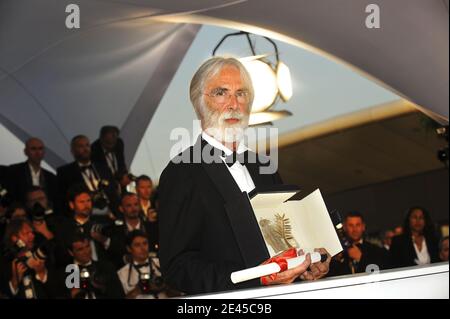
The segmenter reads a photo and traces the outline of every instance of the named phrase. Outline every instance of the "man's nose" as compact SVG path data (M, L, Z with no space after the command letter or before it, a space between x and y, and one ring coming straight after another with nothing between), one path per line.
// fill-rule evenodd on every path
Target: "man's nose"
M239 107L239 104L237 100L237 96L235 94L231 94L229 100L227 107L228 109L235 110Z

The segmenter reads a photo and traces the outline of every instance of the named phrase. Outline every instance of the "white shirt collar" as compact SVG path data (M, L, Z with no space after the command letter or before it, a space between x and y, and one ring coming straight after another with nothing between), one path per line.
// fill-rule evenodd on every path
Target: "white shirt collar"
M78 267L82 268L91 266L92 264L92 260L86 264L83 265L78 262L79 261L74 260L74 262L77 266L78 264Z
M28 165L30 170L32 174L34 174L38 175L41 171L41 167L39 167L38 171L35 171L34 167L28 162Z
M125 221L128 231L132 231L136 229L140 229L141 225L141 222L139 221L136 226L137 227L132 228L134 227L131 226L126 222Z
M149 258L148 258L141 264L150 264ZM140 265L135 261L133 259L133 264L136 266Z
M83 164L79 162L77 162L78 166L81 167L85 167L93 164L91 162L90 160L87 164Z
M220 142L206 133L204 130L202 133L202 138L212 146L224 152L227 156L232 154L234 152L225 146ZM248 150L248 148L241 141L238 145L237 149L237 153L240 154Z

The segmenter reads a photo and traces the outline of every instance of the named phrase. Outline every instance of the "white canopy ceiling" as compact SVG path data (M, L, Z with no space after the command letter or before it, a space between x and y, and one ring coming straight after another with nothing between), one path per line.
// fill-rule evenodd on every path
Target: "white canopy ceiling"
M80 132L96 138L100 125L114 124L120 127L127 144L127 159L131 160L148 125L165 91L198 30L199 26L191 23L210 23L262 33L287 42L322 52L351 65L408 99L442 121L448 121L448 59L449 55L448 12L448 1L440 0L370 0L314 0L247 0L236 1L214 0L80 0L76 1L81 11L81 28L69 30L65 26L65 7L74 1L57 0L0 0L0 122L22 140L30 136L40 136L45 140L49 150L47 160L53 167L71 159L67 145L71 137ZM364 22L367 15L365 8L370 3L378 4L381 11L381 29L366 29Z

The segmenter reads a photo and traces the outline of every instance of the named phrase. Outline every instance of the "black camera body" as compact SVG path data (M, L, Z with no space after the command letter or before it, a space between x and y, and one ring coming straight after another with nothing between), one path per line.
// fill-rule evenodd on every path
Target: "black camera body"
M47 209L42 206L39 202L36 202L31 209L30 212L31 217L33 221L44 221L46 218L48 216L52 214L53 214L53 209L49 206Z
M99 275L94 266L86 268L80 268L80 288L82 292L81 298L86 294L88 295L92 293L99 295L104 295L106 292L106 279Z
M0 206L7 208L10 204L11 206L12 201L10 195L7 190L4 186L0 184Z
M338 210L333 210L330 214L331 219L335 228L337 234L341 244L344 250L345 251L352 246L352 244L351 240L349 240L344 231L342 218Z
M34 247L31 249L27 249L25 243L19 239L15 244L8 252L14 260L15 257L18 263L21 263L26 266L27 270L26 269L25 275L29 275L32 269L29 266L28 262L30 258L42 260L46 260L49 253L49 247L45 243L41 245Z
M102 210L106 208L109 204L110 202L107 196L105 191L109 185L109 181L103 179L99 181L97 189L93 192L92 193L92 198L93 206L98 209Z
M142 271L137 268L138 276L138 282L137 284L142 294L157 294L167 288L161 274L159 263L159 259L155 253L151 252L149 254L149 263L147 267L148 271Z

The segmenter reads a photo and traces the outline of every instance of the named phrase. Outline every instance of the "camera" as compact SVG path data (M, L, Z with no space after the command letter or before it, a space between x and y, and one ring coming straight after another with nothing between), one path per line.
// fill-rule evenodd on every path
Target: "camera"
M164 281L161 275L159 264L159 260L155 254L150 253L149 256L150 263L148 268L150 272L139 272L139 278L138 285L140 289L143 294L153 294L158 293L164 290L165 286Z
M103 179L99 181L97 189L92 194L92 200L94 208L101 210L105 209L109 204L109 200L105 192L106 188L109 186L109 182Z
M7 190L4 186L0 184L0 206L5 207L9 207L7 206L11 205L12 201L9 194Z
M30 250L26 248L26 244L20 239L16 241L14 247L10 251L11 255L14 257L21 255L21 256L17 258L18 263L21 263L27 267L26 274L30 272L31 270L28 263L30 258L41 260L46 260L49 253L49 248L47 242L44 243Z
M53 214L53 210L50 208L45 208L38 202L36 202L31 209L30 212L31 217L33 221L44 221L46 217L47 216Z
M346 250L352 246L351 242L347 237L344 230L343 225L342 218L338 210L333 210L330 214L331 219L341 244L344 250Z
M80 270L80 289L87 291L88 291L92 290L90 282L90 279L91 275L88 269L84 268Z
M162 278L163 277L158 276L153 272L155 271L150 270L150 273L139 273L139 279L138 284L140 289L143 294L147 294L158 293L164 290L164 282Z
M81 267L80 272L80 287L82 294L77 297L86 297L91 298L90 294L104 294L106 291L106 278L102 277L98 272L96 272L95 266L90 266L86 268Z

